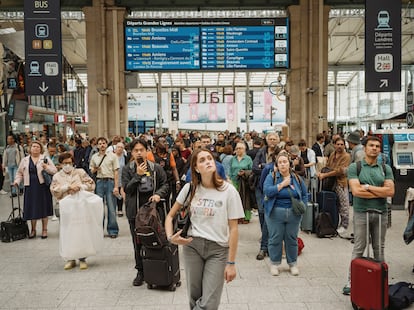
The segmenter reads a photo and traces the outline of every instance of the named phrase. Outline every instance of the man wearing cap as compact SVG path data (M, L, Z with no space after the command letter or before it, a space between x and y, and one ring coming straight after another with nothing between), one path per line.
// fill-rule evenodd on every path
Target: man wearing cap
M351 151L351 163L357 162L362 160L364 157L364 149L361 143L359 131L353 131L348 135L347 140L349 147Z
M300 151L298 146L296 145L292 145L289 152L288 152L290 156L292 163L292 168L295 173L303 177L305 176L305 168L303 159L300 155Z

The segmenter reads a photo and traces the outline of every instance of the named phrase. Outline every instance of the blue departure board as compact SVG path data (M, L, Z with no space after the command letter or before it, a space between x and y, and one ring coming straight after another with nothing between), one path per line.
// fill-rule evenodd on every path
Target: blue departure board
M201 20L197 19L175 20L151 20L147 19L141 20L125 20L125 57L126 71L138 71L153 70L157 71L168 70L194 70L198 69L205 70L262 70L280 68L289 68L289 26L287 18L265 18L261 19L217 19Z

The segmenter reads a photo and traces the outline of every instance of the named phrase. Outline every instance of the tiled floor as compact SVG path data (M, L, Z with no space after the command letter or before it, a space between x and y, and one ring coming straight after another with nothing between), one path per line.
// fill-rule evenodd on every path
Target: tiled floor
M0 309L166 309L188 309L185 279L180 287L174 292L147 289L145 285L141 287L132 287L132 281L135 274L131 239L126 218L119 218L120 236L116 239L105 238L105 249L100 255L88 258L89 269L82 271L78 268L67 271L63 270L64 261L59 255L58 222L49 221L49 238L44 241L39 238L8 243L0 243ZM253 217L252 223L245 225L239 225L240 237L237 264L238 276L231 284L225 284L220 310L254 310L265 309L292 310L313 309L321 310L352 309L348 296L342 295L341 291L346 279L352 248L352 244L348 241L340 238L328 239L319 239L314 235L299 233L305 244L303 254L297 259L301 274L297 277L290 276L286 263L279 277L272 277L269 272L269 262L267 258L262 262L255 259L259 246L259 228L258 217ZM414 276L411 271L414 262L413 245L405 246L402 237L407 218L405 212L394 210L392 214L392 227L387 231L386 256L389 266L389 283L400 281L414 282ZM0 200L0 217L3 221L8 216L11 203L8 195L1 195Z

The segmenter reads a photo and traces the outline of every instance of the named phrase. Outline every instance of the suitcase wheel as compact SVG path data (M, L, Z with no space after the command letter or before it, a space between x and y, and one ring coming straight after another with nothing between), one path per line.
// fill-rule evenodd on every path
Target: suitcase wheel
M155 288L155 286L150 284L147 284L147 289L151 289Z
M176 287L180 287L181 285L181 281L179 281L176 283Z
M359 307L354 303L352 303L352 306L354 310L359 310Z
M176 285L175 284L171 284L168 288L169 291L176 291Z

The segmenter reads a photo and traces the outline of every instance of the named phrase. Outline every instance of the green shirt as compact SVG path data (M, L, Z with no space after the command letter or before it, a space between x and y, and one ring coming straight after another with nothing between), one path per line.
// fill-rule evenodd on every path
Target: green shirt
M348 180L359 179L361 184L367 184L375 186L383 186L385 180L394 180L394 179L391 167L389 165L385 165L385 175L382 164L375 163L371 166L363 159L361 162L361 170L358 178L357 173L357 164L353 163L349 166L348 173ZM376 209L382 211L386 211L386 198L362 198L354 196L353 199L353 203L354 211L359 212L364 212L368 209Z

